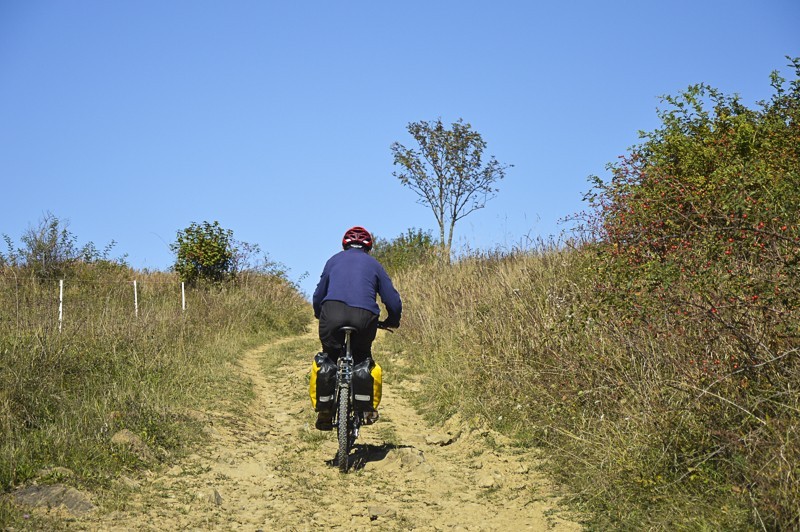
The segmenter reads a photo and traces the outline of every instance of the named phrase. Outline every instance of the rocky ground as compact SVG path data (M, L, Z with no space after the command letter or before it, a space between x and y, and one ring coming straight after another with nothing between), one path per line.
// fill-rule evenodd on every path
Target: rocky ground
M211 438L209 443L170 468L134 481L127 481L125 503L112 513L95 507L70 518L68 528L94 530L162 530L195 529L245 530L311 530L322 529L365 530L580 530L560 507L551 487L538 471L535 451L514 447L502 436L484 428L471 426L456 416L440 427L430 427L408 403L418 384L411 379L394 383L390 374L386 379L379 423L363 428L355 450L355 463L352 472L342 475L332 462L337 448L334 432L321 433L313 428L314 415L306 391L313 337L282 339L244 354L240 368L253 383L255 396L244 415L216 412L201 412Z

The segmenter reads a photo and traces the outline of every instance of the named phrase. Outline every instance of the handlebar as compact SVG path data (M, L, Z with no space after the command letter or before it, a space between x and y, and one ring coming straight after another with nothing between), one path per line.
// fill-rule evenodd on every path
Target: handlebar
M391 327L387 325L383 321L379 321L378 324L378 329L381 329L386 330L391 333L392 333L396 332L393 329L397 327Z

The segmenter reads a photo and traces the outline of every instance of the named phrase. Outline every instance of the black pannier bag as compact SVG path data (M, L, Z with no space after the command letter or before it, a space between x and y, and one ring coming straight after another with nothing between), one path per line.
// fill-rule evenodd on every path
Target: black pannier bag
M361 411L371 411L376 410L381 400L382 388L382 369L372 358L368 358L355 366L352 380L354 403L356 410Z
M330 412L333 408L337 374L337 367L330 359L326 353L320 352L315 355L310 376L310 387L309 391L312 404L317 412Z

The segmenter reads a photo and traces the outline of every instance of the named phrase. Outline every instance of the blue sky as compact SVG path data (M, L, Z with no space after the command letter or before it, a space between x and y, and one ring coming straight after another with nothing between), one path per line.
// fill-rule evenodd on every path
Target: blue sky
M800 56L800 2L793 0L546 2L512 1L313 1L283 2L175 0L101 1L0 0L0 174L2 195L0 231L16 239L47 211L68 222L81 243L118 241L115 251L137 268L166 269L174 260L167 246L192 221L217 220L240 240L258 244L290 269L290 275L310 294L326 259L338 250L343 231L359 224L388 239L412 227L435 230L434 215L392 176L391 142L413 145L405 128L410 121L462 118L483 135L489 154L512 167L495 198L456 227L456 247L511 247L527 239L559 233L559 219L581 209L588 174L605 175L604 167L638 140L637 131L656 128L659 95L676 93L694 83L705 82L727 93L739 93L749 105L770 95L769 72L777 69L790 76L785 55Z

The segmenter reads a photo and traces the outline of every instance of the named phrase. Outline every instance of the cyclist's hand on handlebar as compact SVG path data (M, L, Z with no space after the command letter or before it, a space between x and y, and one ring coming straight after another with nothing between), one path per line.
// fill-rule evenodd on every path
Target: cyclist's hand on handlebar
M386 320L382 321L378 321L378 328L383 329L388 329L397 328L399 327L399 323L389 322Z

